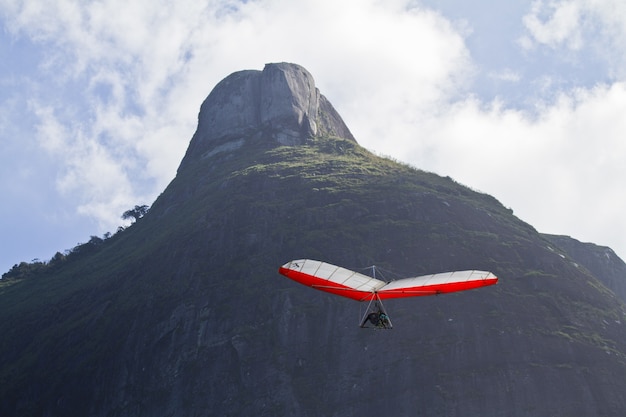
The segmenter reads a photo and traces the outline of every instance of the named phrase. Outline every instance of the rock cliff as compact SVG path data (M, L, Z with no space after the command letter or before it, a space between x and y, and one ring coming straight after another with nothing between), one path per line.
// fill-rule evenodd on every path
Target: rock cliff
M626 265L623 260L618 257L612 249L591 243L584 243L570 237L566 236L543 234L549 241L553 242L555 246L561 249L569 256L582 266L590 271L602 281L606 287L612 291L626 303Z
M238 149L242 145L244 140L256 140L273 141L277 145L299 145L316 136L323 135L354 139L350 131L332 105L317 89L313 78L308 71L299 65L287 63L266 64L263 71L247 70L234 73L222 80L213 90L201 106L197 129L182 165L188 160L211 156L222 151Z

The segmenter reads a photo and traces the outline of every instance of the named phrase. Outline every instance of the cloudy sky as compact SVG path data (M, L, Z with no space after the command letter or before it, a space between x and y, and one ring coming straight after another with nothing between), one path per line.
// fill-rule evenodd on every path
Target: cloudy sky
M612 247L621 258L626 258L626 162L626 3L620 0L525 1L403 0L176 0L110 0L88 1L0 0L0 237L0 273L21 261L44 260L124 224L119 215L136 204L151 204L173 177L194 131L201 102L221 79L239 69L262 69L265 63L286 61L300 64L312 73L321 92L332 102L361 144L371 150L454 179L474 189L491 194L541 232L569 235L578 239Z

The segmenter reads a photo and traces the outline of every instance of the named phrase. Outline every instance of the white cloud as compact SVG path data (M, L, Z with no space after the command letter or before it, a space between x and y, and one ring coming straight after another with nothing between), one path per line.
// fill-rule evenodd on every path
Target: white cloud
M523 19L525 25L536 42L553 47L564 44L571 49L579 49L582 45L582 37L581 30L582 16L581 18L582 8L580 2L563 0L558 2L552 1L545 3L540 0L536 0L532 4L530 13L526 15Z
M56 180L57 189L66 196L77 192L82 202L77 208L78 213L96 218L99 222L103 230L113 230L119 223L119 215L133 199L132 187L125 171L126 160L120 155L112 155L115 151L115 147L106 147L102 144L89 138L82 130L71 130L64 126L62 122L54 113L54 109L47 107L42 107L33 102L31 104L40 121L37 127L37 136L40 144L63 167Z
M516 83L520 81L522 77L521 77L520 73L510 68L508 68L498 71L493 71L489 73L489 77L496 80L514 83Z
M608 76L614 79L620 79L626 77L626 59L623 53L626 49L626 3L620 0L596 0L592 1L584 0L537 0L532 3L530 11L522 18L528 33L520 37L519 44L524 48L529 50L543 44L553 50L564 47L571 52L581 54L578 58L578 65L589 65L591 61L603 61L609 68ZM563 54L570 60L575 60L571 55Z
M54 117L53 108L40 106L35 102L30 102L34 112L39 118L40 122L37 127L37 131L40 144L45 149L50 152L57 153L62 153L71 146L65 141L69 134L64 126Z

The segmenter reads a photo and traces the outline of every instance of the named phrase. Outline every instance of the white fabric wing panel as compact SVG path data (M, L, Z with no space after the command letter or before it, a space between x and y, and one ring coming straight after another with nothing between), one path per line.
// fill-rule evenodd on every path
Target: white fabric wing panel
M334 283L354 289L359 291L370 292L376 291L385 285L385 282L347 269L323 262L307 259L291 261L290 269L294 269L306 274L314 276L318 278L328 280L329 284Z
M379 289L380 291L397 290L408 288L413 288L417 287L460 282L477 281L475 280L485 279L489 277L494 278L492 273L484 271L469 270L465 271L458 271L441 273L408 278L401 279L391 282Z

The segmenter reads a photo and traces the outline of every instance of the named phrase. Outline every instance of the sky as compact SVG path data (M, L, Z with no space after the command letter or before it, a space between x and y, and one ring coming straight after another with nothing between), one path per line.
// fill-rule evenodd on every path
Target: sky
M318 88L334 105L362 147L421 169L449 177L473 189L493 196L540 232L566 235L611 248L626 260L626 162L626 2L619 0L524 1L406 0L187 0L108 0L88 1L0 0L0 273L22 261L45 260L126 224L120 214L136 205L151 204L173 178L196 127L200 104L220 80L239 69L262 69L266 62L292 62L304 66L314 77Z

